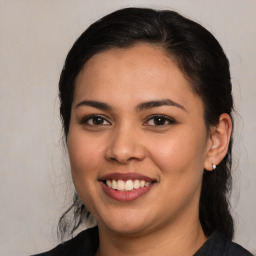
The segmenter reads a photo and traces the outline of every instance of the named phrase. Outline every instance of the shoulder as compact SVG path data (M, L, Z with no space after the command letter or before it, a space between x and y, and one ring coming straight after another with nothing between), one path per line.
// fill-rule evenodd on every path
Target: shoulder
M228 241L226 245L226 255L229 256L229 255L232 256L254 256L251 253L244 248L238 244L230 241Z
M98 247L98 229L99 228L95 227L86 230L80 233L75 237L61 244L60 244L51 250L47 252L41 253L33 256L72 256L89 255L94 255Z
M194 256L253 256L252 254L241 246L229 240L226 236L221 233L217 231L211 235L202 247L198 250Z

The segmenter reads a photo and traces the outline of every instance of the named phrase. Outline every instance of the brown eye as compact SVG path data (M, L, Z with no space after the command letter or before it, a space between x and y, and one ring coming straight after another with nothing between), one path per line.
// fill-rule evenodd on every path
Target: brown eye
M94 117L92 117L91 120L91 124L96 125L102 125L104 123L104 119L103 118L99 116L100 117L96 116Z
M153 119L154 125L165 125L166 123L166 119L161 117L156 117Z
M105 118L99 115L93 115L91 116L90 116L86 118L81 122L84 124L86 124L94 126L109 125L110 125L110 122L105 119Z
M157 115L150 117L147 121L145 125L154 126L161 126L174 124L176 122L173 119L164 115Z

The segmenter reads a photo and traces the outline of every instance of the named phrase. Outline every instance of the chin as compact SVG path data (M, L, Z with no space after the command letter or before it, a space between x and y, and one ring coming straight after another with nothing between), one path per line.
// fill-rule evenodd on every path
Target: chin
M123 225L121 226L120 224L109 227L112 231L119 234L119 235L130 236L138 236L143 234L147 228L146 229L145 225L134 225L134 222L133 225L128 225L128 226Z
M116 215L111 215L110 214L111 218L107 220L107 219L101 222L98 222L98 225L102 225L99 223L103 223L103 224L106 228L111 230L111 231L119 234L131 236L135 236L141 234L146 230L148 229L148 227L149 223L146 223L144 218L141 216L118 215L117 217L113 217Z

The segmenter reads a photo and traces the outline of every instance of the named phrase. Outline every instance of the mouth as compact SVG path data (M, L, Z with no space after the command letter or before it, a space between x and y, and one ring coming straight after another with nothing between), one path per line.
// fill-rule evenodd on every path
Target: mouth
M116 200L123 201L131 201L136 199L142 196L148 192L156 182L157 181L146 176L136 173L113 173L104 176L99 179L99 181L100 181L104 191L107 195Z
M126 181L122 180L107 180L103 182L109 187L109 188L120 191L130 191L138 189L149 186L153 183L149 182L144 181L146 180L130 180L130 179Z

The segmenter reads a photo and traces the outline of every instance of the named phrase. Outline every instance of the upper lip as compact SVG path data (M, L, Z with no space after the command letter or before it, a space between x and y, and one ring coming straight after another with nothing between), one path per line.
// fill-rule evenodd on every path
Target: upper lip
M143 175L139 173L133 172L130 172L126 173L111 173L104 175L99 178L99 180L103 181L108 180L121 180L125 181L130 180L143 180L147 182L153 182L156 180L144 175Z

